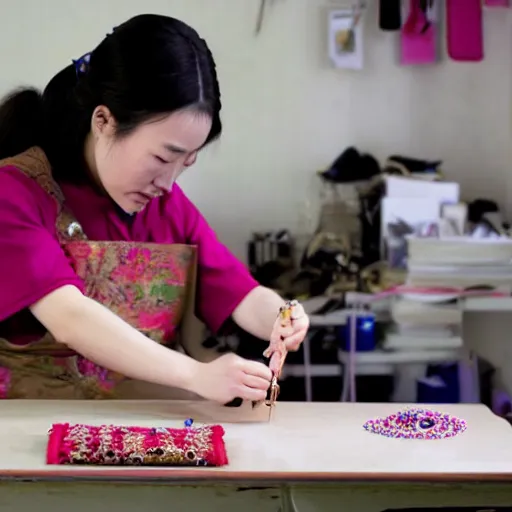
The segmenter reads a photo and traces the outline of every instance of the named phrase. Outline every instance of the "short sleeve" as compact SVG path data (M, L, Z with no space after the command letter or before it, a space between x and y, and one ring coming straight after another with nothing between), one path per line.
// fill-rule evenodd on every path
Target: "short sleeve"
M251 275L246 266L234 256L226 246L219 241L214 231L199 211L185 195L181 189L175 185L172 194L174 215L178 210L185 227L185 236L188 244L196 245L198 249L198 260L196 306L196 314L216 334L236 308L249 292L260 285Z
M57 239L55 230L56 206L52 198L35 182L15 168L0 168L0 322L30 306L51 292L65 285L75 285L83 292L83 284L73 270Z

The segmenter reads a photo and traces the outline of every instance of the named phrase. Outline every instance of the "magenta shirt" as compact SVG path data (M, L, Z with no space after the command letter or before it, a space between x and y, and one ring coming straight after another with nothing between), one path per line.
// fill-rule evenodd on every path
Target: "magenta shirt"
M198 246L198 266L196 300L196 314L214 332L218 331L244 297L258 285L246 268L217 238L214 232L198 210L186 196L180 187L175 184L171 194L153 200L143 211L130 218L119 212L110 199L99 195L90 187L63 185L62 189L66 199L66 203L77 219L90 240L111 241L125 241L192 244ZM53 199L33 180L12 167L0 169L0 322L25 309L52 291L65 285L74 285L83 290L83 284L75 274L58 241L55 227L57 211Z

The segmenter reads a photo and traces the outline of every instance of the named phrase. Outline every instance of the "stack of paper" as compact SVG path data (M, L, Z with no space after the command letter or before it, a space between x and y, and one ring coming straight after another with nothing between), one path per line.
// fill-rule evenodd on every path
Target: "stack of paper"
M483 239L468 237L436 238L430 238L408 237L407 285L421 287L451 287L464 289L471 287L490 287L509 294L512 290L512 240L508 238L489 238Z
M382 200L381 229L381 244L383 254L390 268L407 268L407 236L438 236L441 228L441 214L444 206L457 204L459 200L459 187L458 183L442 182L427 182L415 179L390 176L386 178L386 195Z
M462 321L462 311L458 303L454 303L438 297L437 302L424 302L429 299L426 295L422 301L421 296L402 296L394 301L391 308L391 315L394 325L386 335L384 343L385 348L391 350L433 350L458 348L462 346L462 340L460 336Z

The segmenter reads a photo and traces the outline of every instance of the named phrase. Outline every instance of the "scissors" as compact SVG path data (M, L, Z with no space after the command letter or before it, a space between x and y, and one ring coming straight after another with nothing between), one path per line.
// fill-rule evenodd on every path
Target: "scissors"
M268 394L266 400L256 401L252 402L252 408L255 409L263 404L268 407L269 411L268 421L271 420L273 411L280 392L280 387L278 383L278 378L285 361L286 354L279 351L276 347L271 344L264 354L267 357L271 356L269 362L274 358L280 358L279 371L274 373L271 382ZM278 318L279 322L278 327L282 327L285 328L293 319L293 308L299 304L297 300L288 301L288 302L280 308ZM225 406L234 407L238 407L242 405L242 398L236 398ZM281 335L281 341L284 339Z
M255 409L260 406L264 404L268 408L269 412L268 421L270 422L272 415L273 410L275 406L280 391L280 387L277 380L277 376L275 374L271 381L271 383L267 397L269 397L264 400L258 401L252 401L252 409ZM243 398L235 398L230 402L226 404L225 403L225 407L240 407L243 402Z
M265 400L265 405L269 407L269 416L268 421L270 422L275 405L280 391L280 387L277 381L277 377L274 375L271 382L270 390L269 399ZM252 404L254 409L258 404L257 402Z
M282 347L276 345L272 346L272 341L270 346L264 353L265 356L270 357L270 364L274 358L279 358L279 367L278 371L274 373L269 390L269 396L264 402L269 409L269 421L271 420L272 414L280 391L280 387L278 383L278 379L285 361L286 355L286 351L282 351ZM278 319L279 320L278 327L283 328L284 329L290 325L293 319L293 309L299 304L297 300L288 301L288 302L280 308ZM262 403L263 402L257 402L253 403L253 409ZM281 343L285 340L281 334L280 341Z
M273 409L277 400L280 391L280 387L277 382L277 378L275 375L272 379L267 399L259 401L252 401L252 409L255 409L260 406L264 404L269 408L269 414L268 421L270 421L272 416ZM230 402L224 405L227 407L232 407L236 408L241 406L243 402L242 398L235 398Z

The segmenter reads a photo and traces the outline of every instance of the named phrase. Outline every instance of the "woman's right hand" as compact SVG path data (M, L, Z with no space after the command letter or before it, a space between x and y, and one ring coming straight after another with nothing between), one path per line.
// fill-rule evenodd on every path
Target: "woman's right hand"
M244 359L234 354L226 354L209 363L200 364L194 379L192 391L204 398L223 404L229 403L236 398L253 401L265 400L272 378L272 373L268 367L262 363Z

